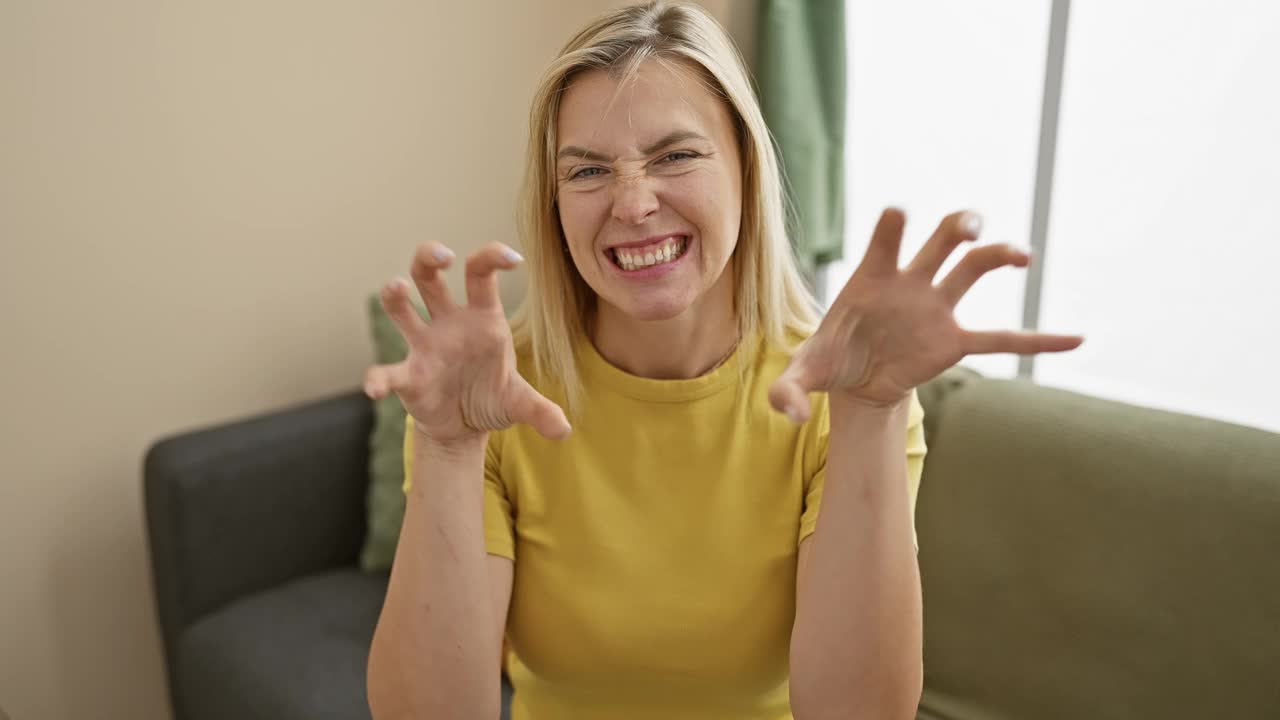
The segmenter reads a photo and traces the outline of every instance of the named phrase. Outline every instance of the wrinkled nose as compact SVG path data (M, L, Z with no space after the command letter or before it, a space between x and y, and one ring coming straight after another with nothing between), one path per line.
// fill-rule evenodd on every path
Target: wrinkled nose
M620 176L612 188L613 199L612 208L613 217L623 223L633 225L641 224L659 209L658 198L650 186L650 180L642 174L637 176L624 177Z

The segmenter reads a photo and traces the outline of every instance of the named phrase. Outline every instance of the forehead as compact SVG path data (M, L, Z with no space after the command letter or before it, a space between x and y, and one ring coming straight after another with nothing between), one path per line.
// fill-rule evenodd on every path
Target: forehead
M725 101L707 87L697 71L673 62L662 63L651 59L643 62L633 78L624 83L605 70L591 70L576 77L563 95L557 119L558 142L560 146L575 145L608 150L632 149L650 142L674 128L697 131L713 139L732 129Z

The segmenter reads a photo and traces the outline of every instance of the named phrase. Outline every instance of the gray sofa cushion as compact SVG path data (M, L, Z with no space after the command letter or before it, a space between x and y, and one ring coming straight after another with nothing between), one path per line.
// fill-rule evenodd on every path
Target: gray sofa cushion
M365 692L367 653L387 586L388 573L366 574L354 567L306 577L240 600L201 619L184 633L179 642L179 669L191 720L351 720L370 717Z
M354 567L306 577L240 600L203 618L184 633L179 643L179 670L190 720L361 720L370 718L365 687L368 650L387 588L388 572L365 573ZM503 682L503 718L509 717L510 687Z

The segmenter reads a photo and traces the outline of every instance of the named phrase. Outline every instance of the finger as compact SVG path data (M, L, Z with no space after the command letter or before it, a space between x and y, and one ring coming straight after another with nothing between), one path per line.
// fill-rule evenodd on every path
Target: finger
M372 399L379 400L394 392L405 387L409 384L409 374L407 363L402 362L393 364L372 366L366 370L363 388L366 395Z
M1030 261L1030 254L1007 244L982 246L969 252L945 277L939 285L939 289L953 308L983 275L999 268L1007 266L1026 267Z
M931 282L947 259L962 242L975 240L981 231L982 221L980 216L970 211L960 211L946 216L933 234L908 267L908 272L928 278Z
M453 311L456 307L443 276L442 271L452 264L455 254L442 244L435 242L427 242L418 247L411 264L411 275L422 299L431 317L436 318L443 317Z
M540 434L549 440L562 440L569 436L572 429L562 409L539 393L521 377L517 376L517 380L512 389L513 394L509 401L513 421L530 425Z
M965 354L1015 353L1021 355L1029 355L1046 352L1061 352L1071 350L1080 346L1084 340L1083 336L1043 334L1025 331L993 331L981 332L965 331L963 345Z
M796 424L801 424L809 419L811 412L811 407L808 394L814 390L812 378L800 356L796 356L783 373L770 387L768 395L771 406L776 410L785 414Z
M380 292L380 301L384 309L408 344L413 347L420 344L426 339L427 325L410 301L410 284L402 278L396 278L385 285Z
M469 258L466 265L466 287L468 302L472 307L487 309L501 308L496 272L498 269L509 270L515 268L524 258L503 243L494 242L487 245Z
M902 236L906 221L905 214L901 209L890 207L885 209L877 223L867 250L861 264L871 270L882 272L897 272L899 265L899 259Z

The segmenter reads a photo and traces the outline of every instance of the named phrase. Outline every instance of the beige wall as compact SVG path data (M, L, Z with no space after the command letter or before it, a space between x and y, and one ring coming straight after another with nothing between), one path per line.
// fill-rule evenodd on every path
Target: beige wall
M240 0L220 2L0 0L0 458L0 703L15 719L168 717L145 545L139 469L145 449L157 437L181 428L222 421L358 386L370 354L364 311L365 295L405 267L415 243L432 237L463 251L487 240L513 240L512 204L523 150L526 104L539 69L578 22L615 3L598 0L378 3ZM749 46L752 1L708 0L708 5ZM509 298L519 294L518 279L505 288Z

